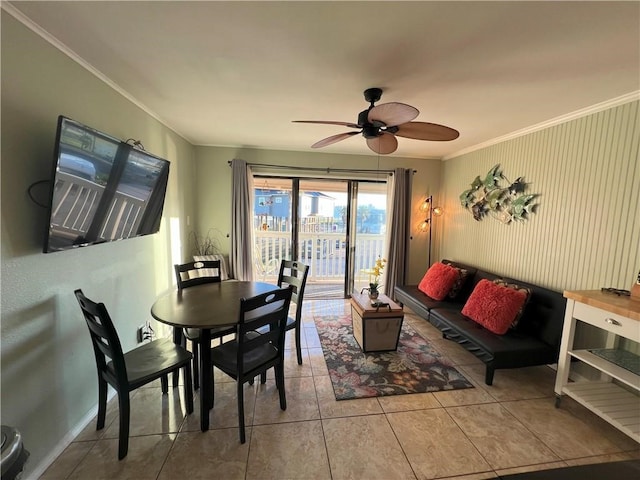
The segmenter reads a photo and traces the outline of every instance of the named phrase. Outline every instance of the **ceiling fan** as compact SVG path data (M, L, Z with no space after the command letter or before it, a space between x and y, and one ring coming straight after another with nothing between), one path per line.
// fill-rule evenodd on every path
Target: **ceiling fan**
M379 154L389 154L394 152L398 147L397 136L413 139L435 141L450 141L458 138L459 132L449 127L432 123L411 121L419 115L418 109L406 104L395 102L386 103L375 106L373 104L381 99L382 89L378 88L369 88L364 91L364 99L371 104L369 108L359 113L357 123L334 121L297 120L293 123L306 123L340 125L360 130L342 133L325 138L315 143L310 147L315 148L324 147L361 133L366 140L369 148Z

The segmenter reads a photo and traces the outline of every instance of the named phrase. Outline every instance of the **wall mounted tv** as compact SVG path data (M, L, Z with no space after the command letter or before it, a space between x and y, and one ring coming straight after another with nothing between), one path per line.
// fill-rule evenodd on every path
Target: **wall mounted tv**
M98 131L61 115L58 119L48 217L49 221L43 251L47 253L156 233L159 229L169 175L169 162L125 142Z

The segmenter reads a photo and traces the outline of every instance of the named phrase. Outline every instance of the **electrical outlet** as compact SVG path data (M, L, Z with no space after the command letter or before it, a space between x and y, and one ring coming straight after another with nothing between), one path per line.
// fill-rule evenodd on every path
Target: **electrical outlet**
M139 326L136 332L136 337L139 344L144 342L151 341L155 338L155 333L148 321L144 324Z
M141 325L137 328L136 333L136 338L138 343L142 343L144 334L145 325Z

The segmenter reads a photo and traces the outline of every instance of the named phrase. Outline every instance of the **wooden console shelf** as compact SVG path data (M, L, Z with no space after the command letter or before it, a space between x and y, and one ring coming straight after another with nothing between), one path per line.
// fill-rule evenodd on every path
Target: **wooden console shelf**
M605 348L616 348L620 336L640 343L640 301L629 297L606 294L598 290L593 291L564 291L567 302L555 388L556 398L556 407L560 405L561 395L566 394L604 419L635 440L640 442L640 376L630 370L597 355L588 350L574 350L573 346L577 322L584 322L608 332ZM569 376L572 357L587 364L601 372L601 381L569 382Z

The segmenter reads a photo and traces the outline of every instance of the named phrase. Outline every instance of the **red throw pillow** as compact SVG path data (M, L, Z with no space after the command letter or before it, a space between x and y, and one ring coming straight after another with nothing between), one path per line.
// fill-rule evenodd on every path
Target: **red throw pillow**
M462 314L465 315L494 333L501 335L507 332L526 299L526 293L499 285L483 278L476 286L462 309Z
M457 269L451 266L439 262L432 265L428 270L419 284L418 289L433 299L440 301L445 298L459 277L459 273Z

